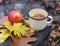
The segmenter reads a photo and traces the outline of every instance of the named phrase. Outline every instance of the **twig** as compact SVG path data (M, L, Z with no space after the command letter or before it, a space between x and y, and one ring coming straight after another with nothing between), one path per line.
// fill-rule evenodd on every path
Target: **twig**
M59 38L56 42L52 42L52 46L56 46L57 44L60 40Z

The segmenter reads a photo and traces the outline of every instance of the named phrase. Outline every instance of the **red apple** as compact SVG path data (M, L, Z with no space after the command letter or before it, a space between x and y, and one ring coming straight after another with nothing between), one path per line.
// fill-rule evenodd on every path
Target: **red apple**
M14 10L8 13L8 19L12 24L15 23L22 22L23 20L23 15L21 14L22 13L16 10Z

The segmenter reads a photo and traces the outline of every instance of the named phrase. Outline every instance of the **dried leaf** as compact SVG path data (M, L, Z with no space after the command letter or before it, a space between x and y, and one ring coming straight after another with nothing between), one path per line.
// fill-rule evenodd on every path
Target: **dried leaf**
M27 37L23 37L17 38L19 37L13 37L15 36L11 35L13 41L14 42L9 44L12 46L33 46L27 43L29 42L33 42L37 40L37 38L35 37L29 37L35 34L33 33L30 32L30 34L29 32Z
M4 22L8 21L8 20L7 16L2 16L0 19L0 23L2 26Z
M56 37L60 37L60 21L53 21L52 24L52 29L53 29L50 34L50 38L49 36L50 41L54 42L55 39L56 41Z
M56 20L51 23L53 24L60 24L60 21L58 19L56 22Z
M60 10L60 6L59 5L56 9L56 10Z

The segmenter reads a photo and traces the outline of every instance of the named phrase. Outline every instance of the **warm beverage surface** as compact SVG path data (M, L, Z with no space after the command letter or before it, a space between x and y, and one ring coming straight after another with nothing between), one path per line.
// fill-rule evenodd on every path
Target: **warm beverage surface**
M38 19L44 19L46 16L42 14L37 14L33 16L33 18Z

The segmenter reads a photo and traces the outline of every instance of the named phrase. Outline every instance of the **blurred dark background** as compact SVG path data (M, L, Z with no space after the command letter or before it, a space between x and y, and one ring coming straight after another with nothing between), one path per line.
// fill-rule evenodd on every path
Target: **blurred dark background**
M15 10L16 9L23 13L23 15L27 17L28 15L29 10L35 8L40 8L44 9L48 11L49 15L53 16L54 20L60 20L60 0L0 0L0 16L6 15L6 14L12 10Z

